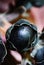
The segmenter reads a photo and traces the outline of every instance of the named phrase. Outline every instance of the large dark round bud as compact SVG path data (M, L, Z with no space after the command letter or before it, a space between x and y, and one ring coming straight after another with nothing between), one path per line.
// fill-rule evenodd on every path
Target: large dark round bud
M6 48L1 38L0 39L0 63L2 63L7 53Z
M27 49L36 44L35 43L37 42L37 31L35 26L29 23L30 22L24 19L19 20L19 21L12 25L11 27L7 30L7 33L6 33L6 39L7 39L8 43L7 43L8 45L7 46L10 48L9 45L11 45L13 48L10 49L14 49L14 48L17 49L19 52L22 52L24 49ZM9 43L9 44L8 44Z

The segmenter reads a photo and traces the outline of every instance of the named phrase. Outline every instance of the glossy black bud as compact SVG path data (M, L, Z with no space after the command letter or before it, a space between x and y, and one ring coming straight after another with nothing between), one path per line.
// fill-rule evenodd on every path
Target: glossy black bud
M24 19L22 19L20 20L14 24L12 25L14 26L12 26L7 30L6 37L8 43L6 43L10 45L6 45L10 48L11 46L14 47L10 49L14 49L14 48L18 50L20 52L21 52L25 49L26 49L30 48L34 43L34 46L37 41L37 31L35 26L31 24L26 20Z

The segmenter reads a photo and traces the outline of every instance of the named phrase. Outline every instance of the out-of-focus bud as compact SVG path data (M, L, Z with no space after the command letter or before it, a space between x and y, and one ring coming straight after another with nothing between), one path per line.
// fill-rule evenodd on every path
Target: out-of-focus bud
M7 53L6 47L5 46L0 36L0 63L2 63L3 62L5 57Z
M39 37L38 41L33 50L31 54L30 55L31 57L35 59L36 63L35 61L36 65L44 65L44 28L40 36Z

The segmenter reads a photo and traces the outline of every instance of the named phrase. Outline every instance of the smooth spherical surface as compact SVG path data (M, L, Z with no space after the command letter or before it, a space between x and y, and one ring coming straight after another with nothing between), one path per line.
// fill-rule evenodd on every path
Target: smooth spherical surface
M22 27L18 27L15 31L15 28L13 29L11 33L12 33L10 36L10 40L14 45L17 49L22 50L28 46L28 42L30 45L31 40L33 36L32 32L34 31L30 30L32 29L27 26L20 26Z
M9 49L12 45L12 47L17 49L18 51L22 52L24 49L29 48L30 48L32 44L36 37L35 36L37 33L37 31L36 31L34 26L29 23L28 21L24 20L20 20L12 26L7 30L6 37L7 40L9 45L8 46L10 45Z

